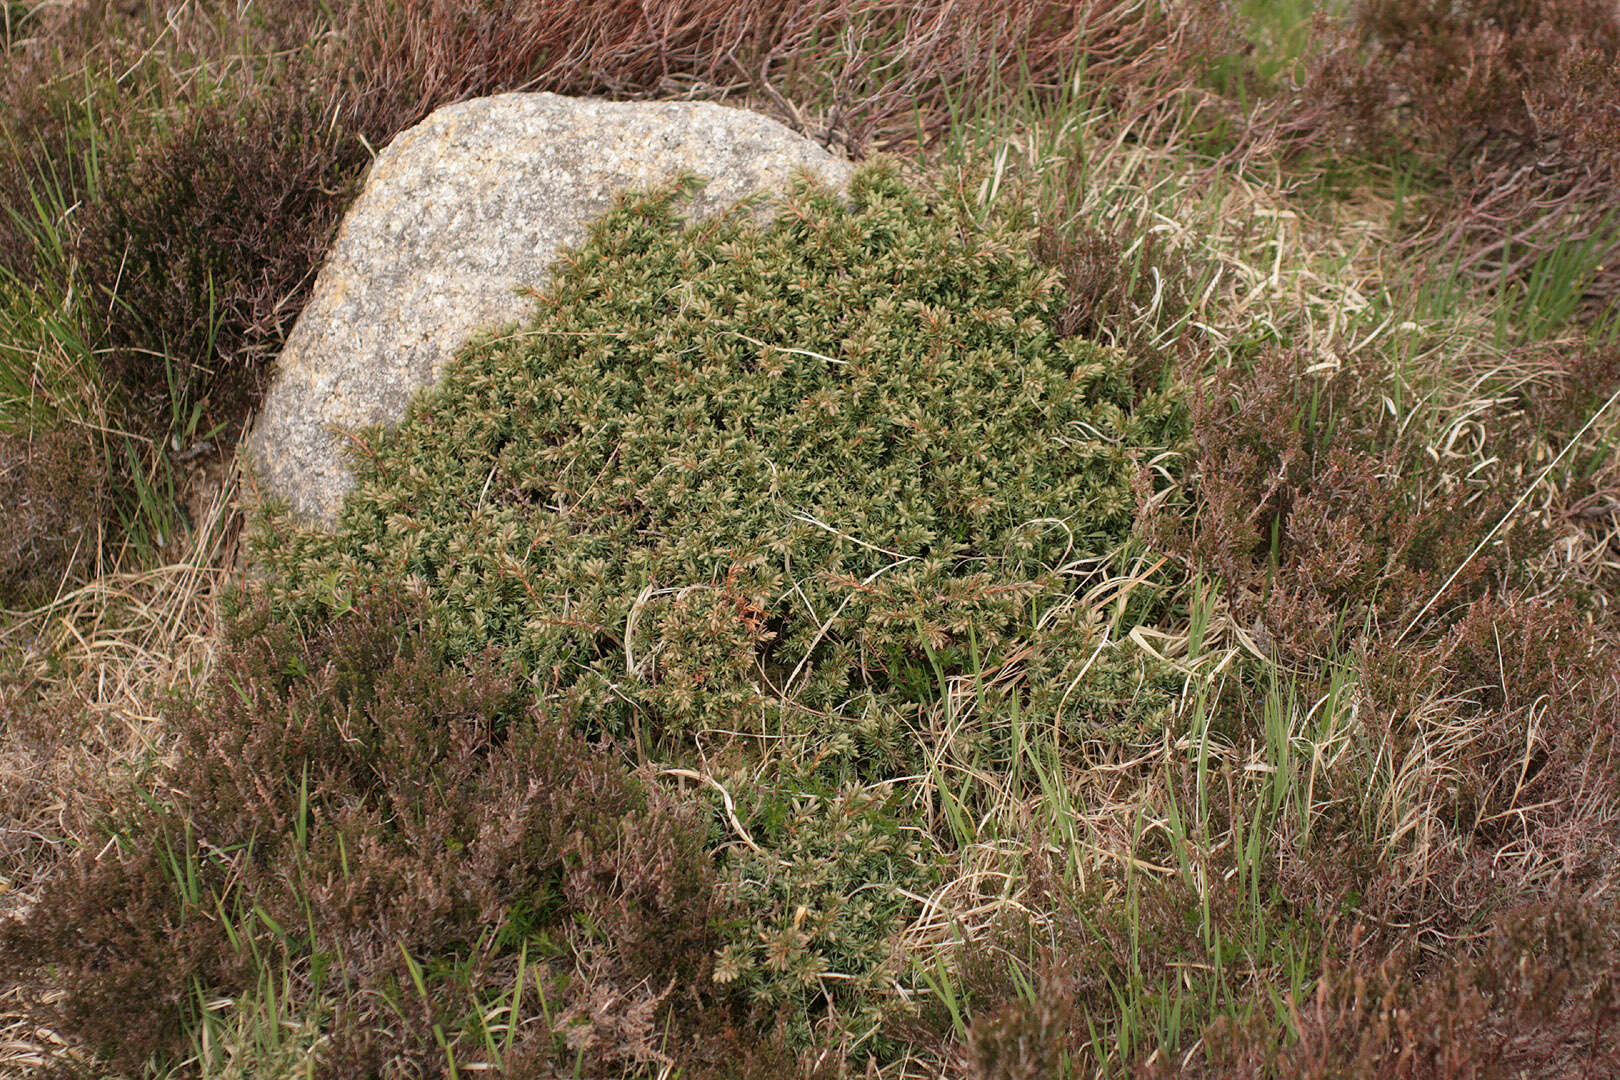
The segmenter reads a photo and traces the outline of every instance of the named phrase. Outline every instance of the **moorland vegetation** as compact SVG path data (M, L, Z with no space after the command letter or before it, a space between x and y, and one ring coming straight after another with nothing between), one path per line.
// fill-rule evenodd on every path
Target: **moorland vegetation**
M386 0L302 3L9 0L0 7L0 774L0 1070L66 1076L1579 1077L1620 1070L1620 760L1620 464L1620 220L1620 12L1603 0L786 3ZM764 226L745 213L686 228L682 186L625 197L568 258L526 322L482 335L396 430L360 433L356 488L332 532L238 505L232 452L372 150L443 102L516 88L727 101L762 110L864 163L847 198L800 186Z

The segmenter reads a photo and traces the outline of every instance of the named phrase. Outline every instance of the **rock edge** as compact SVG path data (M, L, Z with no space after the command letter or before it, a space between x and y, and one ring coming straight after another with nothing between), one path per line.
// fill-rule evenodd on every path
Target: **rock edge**
M287 341L243 453L258 499L285 500L298 517L330 526L354 480L346 463L348 435L370 425L398 423L415 394L433 382L462 345L477 333L519 320L533 307L520 288L544 289L558 253L584 240L588 224L606 212L619 191L660 185L688 171L707 181L689 209L697 220L759 193L779 193L801 170L832 187L846 184L854 167L764 115L706 102L615 102L542 93L511 93L448 105L399 135L376 158L361 193L345 216L306 305Z

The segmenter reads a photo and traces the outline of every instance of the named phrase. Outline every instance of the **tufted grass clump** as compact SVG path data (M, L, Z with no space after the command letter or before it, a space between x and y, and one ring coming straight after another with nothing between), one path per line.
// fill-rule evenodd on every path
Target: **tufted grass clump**
M531 322L472 346L396 430L357 436L356 484L334 532L303 531L273 517L259 545L272 589L287 612L306 617L335 610L380 579L415 579L444 610L451 641L468 655L493 645L546 698L593 731L637 737L666 756L711 732L814 737L824 765L842 764L869 781L906 769L908 726L939 667L949 675L1038 643L1038 653L1082 649L1098 630L1061 614L1080 570L1121 547L1132 528L1137 474L1182 438L1182 410L1166 382L1139 396L1125 354L1055 330L1064 300L1058 276L1035 265L1009 230L975 230L880 168L862 171L844 203L828 190L801 189L766 227L742 211L686 229L678 213L681 189L626 198L571 256Z

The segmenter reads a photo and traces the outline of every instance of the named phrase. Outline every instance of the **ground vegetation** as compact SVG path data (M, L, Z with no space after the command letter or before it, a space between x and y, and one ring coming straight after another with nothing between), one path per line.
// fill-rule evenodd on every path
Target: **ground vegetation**
M1594 1076L1620 1069L1615 853L1620 827L1620 490L1613 100L1620 17L1605 3L1157 0L947 4L476 3L446 0L297 3L13 0L0 6L0 680L0 1070L45 1076L1336 1077ZM513 88L746 103L868 164L847 200L800 189L765 229L742 215L687 229L680 188L631 196L597 227L523 325L492 329L395 431L360 433L357 490L331 534L236 506L233 448L372 151L440 103Z

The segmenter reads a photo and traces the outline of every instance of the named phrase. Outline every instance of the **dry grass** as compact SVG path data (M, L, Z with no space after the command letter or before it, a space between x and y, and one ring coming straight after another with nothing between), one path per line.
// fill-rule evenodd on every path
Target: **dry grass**
M743 90L799 130L859 155L908 143L920 133L934 141L970 96L999 81L1021 76L1036 85L1061 82L1079 56L1085 58L1089 80L1099 86L1181 82L1193 60L1227 31L1214 6L1163 0L1034 0L901 3L890 0L806 0L777 4L684 0L656 5L603 5L586 0L508 5L497 15L470 0L433 0L404 7L363 0L353 23L375 51L377 70L419 87L423 104L510 88L544 88L573 93L723 96ZM800 109L817 103L810 117Z
M1427 177L1433 197L1420 197L1404 251L1445 250L1453 273L1465 276L1480 288L1535 292L1548 276L1573 275L1574 295L1588 319L1604 320L1620 283L1615 270L1614 187L1620 176L1620 120L1613 107L1620 49L1620 13L1609 0L1477 0L1461 4L1431 0L1358 0L1340 20L1320 23L1318 47L1287 85L1258 111L1235 154L1253 158L1337 151L1387 161Z
M1064 764L1071 804L1063 833L1071 881L1113 903L1125 903L1138 880L1202 881L1194 895L1214 895L1201 861L1230 880L1241 860L1243 816L1264 805L1280 745L1292 756L1291 807L1266 825L1266 877L1301 902L1335 904L1351 886L1365 894L1355 917L1364 925L1344 959L1354 970L1398 945L1463 956L1478 936L1465 928L1524 895L1602 894L1612 887L1610 836L1620 805L1609 716L1616 693L1603 659L1564 670L1563 688L1538 698L1528 677L1503 670L1495 698L1458 677L1409 678L1416 669L1453 670L1462 628L1449 638L1401 640L1413 622L1443 629L1458 614L1422 592L1394 623L1378 626L1338 661L1303 654L1288 665L1301 693L1267 696L1287 741L1268 740L1259 724L1237 738L1172 738L1123 760L1084 754ZM1185 321L1207 341L1204 371L1245 365L1258 338L1287 341L1307 387L1374 357L1382 367L1377 393L1413 452L1417 515L1453 496L1485 515L1475 535L1484 541L1519 530L1528 592L1478 609L1473 631L1525 635L1510 653L1544 655L1554 639L1609 650L1615 638L1601 588L1591 596L1597 611L1572 624L1554 601L1578 583L1612 581L1614 403L1610 376L1585 374L1596 361L1579 338L1522 349L1504 345L1489 298L1455 293L1436 305L1423 286L1450 263L1437 244L1429 263L1393 243L1402 235L1396 198L1368 184L1353 201L1301 199L1298 178L1202 165L1184 153L1175 125L1199 123L1195 109L1145 114L1134 127L1115 118L986 131L959 186L965 197L986 201L1007 190L1115 234L1163 236L1169 252L1200 271ZM1051 933L1051 918L1033 898L1028 844L989 840L965 849L958 878L940 889L911 933L917 946L993 936L993 913L1013 912ZM1182 719L1201 701L1220 701L1240 655L1277 663L1278 632L1241 591L1216 593ZM1054 835L1050 796L1002 794L990 816L993 837ZM1218 809L1195 829L1181 795L1194 760L1205 775L1224 777ZM1187 647L1187 625L1138 632L1117 646L1175 657ZM1233 987L1263 996L1283 975L1258 960ZM1551 428L1530 414L1549 399L1578 402ZM1156 290L1137 308L1142 327L1164 326ZM1463 546L1442 571L1451 576L1488 557ZM1511 509L1510 529L1486 534L1490 504ZM1484 799L1471 827L1458 829L1459 800ZM1224 710L1261 719L1261 702L1225 700ZM1602 463L1590 471L1568 470L1566 462L1595 452ZM1560 787L1532 791L1538 769L1561 777ZM1589 724L1557 734L1571 708ZM1006 776L979 780L997 791ZM973 915L953 924L948 909Z
M13 614L0 629L0 651L7 674L0 682L0 790L5 791L0 837L0 912L11 916L30 907L40 886L69 851L104 843L100 823L171 756L174 735L163 718L172 695L196 695L206 684L219 643L219 596L233 566L235 478L217 488L172 563L148 570L108 571L36 610ZM37 987L11 985L0 1000L0 1072L23 1071L59 1062L71 1044L30 1018Z

